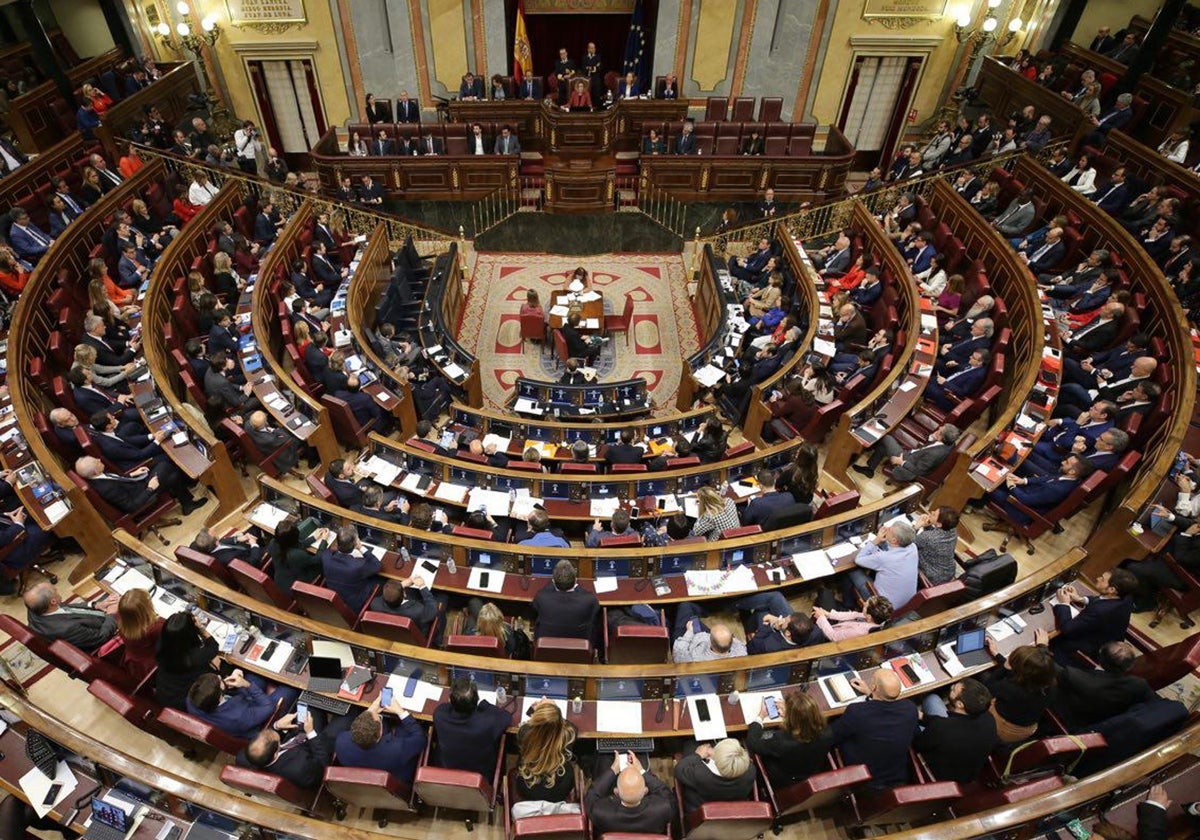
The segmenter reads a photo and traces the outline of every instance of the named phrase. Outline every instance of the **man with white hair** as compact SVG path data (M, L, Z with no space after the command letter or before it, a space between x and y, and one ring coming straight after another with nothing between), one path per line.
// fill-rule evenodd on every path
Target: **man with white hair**
M857 606L856 594L864 600L873 594L883 596L899 610L917 593L918 552L915 543L915 530L905 521L897 521L880 528L875 538L862 544L855 561L856 567L848 572L844 580L844 602L852 609ZM867 586L870 579L864 569L874 571L874 593Z
M994 332L994 321L990 318L978 318L971 324L967 336L957 341L946 342L941 345L937 365L938 372L942 374L952 373L965 367L972 354L979 350L989 350Z
M157 461L152 468L143 466L133 470L127 475L106 472L103 463L95 457L85 456L76 460L75 472L81 477L108 503L124 513L132 513L141 509L154 500L164 491L178 500L185 516L207 504L209 497L193 498L186 484L189 479L168 460Z
M755 768L745 747L737 739L726 738L713 745L704 743L697 746L694 753L687 755L676 764L675 771L676 784L681 786L684 811L690 813L708 802L723 801L740 801L749 799L752 794L756 775Z
M95 650L111 638L116 632L116 617L103 611L74 605L64 605L54 587L49 582L42 582L35 585L24 593L23 601L27 611L27 623L32 631L47 641L64 640L87 652Z
M630 752L626 755L628 762L624 769L620 769L621 757L615 753L611 766L598 771L585 797L585 806L596 835L601 836L608 832L658 834L665 833L665 828L674 818L674 799L668 786L645 767L635 753Z

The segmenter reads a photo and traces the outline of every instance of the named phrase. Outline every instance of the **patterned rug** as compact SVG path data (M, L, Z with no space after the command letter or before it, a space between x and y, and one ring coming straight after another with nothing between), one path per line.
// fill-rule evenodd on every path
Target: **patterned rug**
M685 265L678 254L604 255L580 258L548 255L480 254L476 258L458 341L479 358L485 403L494 408L505 405L519 376L543 379L556 379L559 369L547 350L531 341L522 346L518 314L528 289L535 288L546 306L553 291L565 288L569 275L581 264L591 275L591 288L603 294L606 313L619 313L628 293L634 300L633 326L629 340L617 332L605 346L597 365L600 381L613 381L638 377L646 379L657 406L671 408L679 384L681 360L698 350L698 336L691 303L687 296Z

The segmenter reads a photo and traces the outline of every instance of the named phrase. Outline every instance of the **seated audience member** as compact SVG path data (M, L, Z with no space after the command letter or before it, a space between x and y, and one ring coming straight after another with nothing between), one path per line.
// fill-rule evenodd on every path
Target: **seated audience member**
M181 710L185 710L188 691L199 676L206 673L217 673L219 645L201 625L201 616L185 611L174 614L165 621L158 643L155 656L158 667L155 676L155 699L163 705Z
M522 545L564 548L570 547L569 543L561 536L552 532L550 528L550 518L544 509L533 509L527 521L530 535L518 543Z
M415 428L415 434L411 441L418 442L430 447L435 454L446 456L452 456L451 452L441 445L441 435L430 420L419 420Z
M690 536L706 536L709 541L717 541L725 530L737 528L741 525L737 507L733 500L720 493L713 487L705 485L696 492L698 517L691 530Z
M47 582L41 582L28 589L23 596L23 602L26 609L26 624L33 632L46 641L63 640L89 653L97 649L114 635L117 629L116 617L103 611L82 606L64 605L53 585Z
M1003 743L1010 744L1022 742L1033 736L1048 704L1056 682L1057 667L1047 646L1048 636L1045 631L1036 630L1033 637L1033 644L1017 648L1007 658L999 653L995 641L989 636L984 639L987 650L999 666L982 673L979 678L993 694L992 714L996 719L998 737Z
M237 766L258 770L276 775L305 790L314 789L321 783L325 770L332 762L337 725L328 724L323 732L317 732L316 715L310 711L303 725L297 724L295 713L287 714L260 732L235 759ZM286 742L280 735L285 732L290 734Z
M411 782L426 744L426 734L420 723L401 706L399 697L393 695L391 704L386 710L382 708L378 697L364 710L355 717L349 728L338 733L334 741L336 760L340 766L383 770L405 783ZM394 726L385 724L382 715L383 710L399 719Z
M288 517L276 527L273 537L268 543L266 553L272 560L272 567L275 583L286 594L291 593L293 584L297 582L314 583L322 573L322 563L319 555L307 550L301 545L299 532L294 518Z
M898 442L890 435L883 436L872 449L866 466L851 465L855 471L870 478L886 459L893 465L892 476L896 482L911 482L930 473L943 463L952 452L961 434L958 428L949 424L942 424L930 435L929 442L906 453Z
M875 539L863 543L855 561L856 566L847 573L843 588L844 603L853 607L859 597L864 601L874 594L882 596L895 606L902 607L917 593L918 554L913 527L906 522L896 522L880 528ZM874 571L874 593L866 584L871 579L863 569Z
M849 705L841 717L832 724L832 745L840 749L845 765L866 764L873 778L864 786L874 790L885 789L908 783L908 752L917 730L918 710L912 700L900 699L902 684L896 673L880 668L874 675L870 685L857 677L850 683L855 690L867 696L867 701Z
M765 700L747 732L747 746L750 752L761 757L769 782L777 789L802 781L811 775L828 769L828 754L832 747L833 734L812 695L800 692L788 692L783 695L781 728L765 728L771 720Z
M433 726L435 737L435 745L432 763L436 766L448 769L477 772L485 779L490 779L495 767L500 740L511 723L511 714L480 698L474 681L467 677L457 677L451 682L449 701L438 705L433 712Z
M926 761L934 778L938 780L966 784L980 777L998 740L996 719L990 713L992 694L979 680L967 678L953 684L945 701L935 693L927 694L922 704L923 720L913 745Z
M314 448L304 445L296 438L284 429L270 425L266 411L256 410L250 414L245 425L246 433L254 444L267 457L278 450L283 449L275 458L275 466L282 472L293 472L298 465L301 455L305 456L309 466L314 466L319 460Z
M333 494L339 505L353 509L362 504L362 494L365 487L371 486L370 482L366 479L355 482L356 475L354 463L347 459L338 458L331 461L323 480L326 486Z
M468 635L491 636L499 641L499 646L509 658L527 658L531 655L529 638L522 632L518 633L507 623L501 610L493 603L485 603L473 596L468 602L467 608L468 612L467 619L463 632Z
M11 211L9 218L11 222L7 238L8 243L16 253L19 258L31 263L36 263L46 252L55 240L31 221L28 211L20 206Z
M704 743L697 746L695 751L683 757L675 766L675 782L682 787L683 807L686 815L706 804L712 802L749 800L752 796L756 777L756 770L745 747L734 738L726 738L713 745Z
M747 653L751 655L762 653L773 653L797 648L805 645L813 630L813 622L808 616L801 613L794 612L786 616L765 615L757 626L753 637L746 645Z
M228 405L240 412L250 412L260 407L260 403L253 394L253 384L248 382L239 385L232 381L238 374L238 368L235 360L222 351L216 351L209 354L209 366L205 373L203 385L206 395L210 398L218 396Z
M166 620L156 615L148 590L132 589L120 596L116 617L117 633L122 642L120 667L136 681L143 681L156 667L156 649Z
M361 504L353 507L356 512L398 524L408 524L411 506L407 499L395 498L385 502L383 489L377 485L372 484L363 488Z
M764 526L772 515L795 504L790 492L777 490L775 473L769 470L761 470L755 475L761 495L751 501L743 512L741 519L743 525L756 525Z
M372 396L361 390L361 378L354 373L347 375L344 388L333 392L333 396L346 402L361 430L373 423L377 424L375 430L382 434L386 432L387 421L390 415L378 404Z
M620 433L619 442L606 446L604 458L606 465L610 467L614 464L640 464L645 454L645 448L634 443L637 435L634 429L623 429Z
M389 579L385 582L380 593L371 601L370 610L409 618L419 629L422 635L427 635L437 619L439 611L439 603L422 577L414 576L400 580Z
M929 513L917 516L914 524L917 530L915 542L918 555L918 570L928 581L931 586L937 586L948 582L958 576L955 555L958 539L957 526L961 515L955 507L943 505Z
M1145 679L1128 674L1139 654L1132 645L1124 641L1112 641L1099 647L1097 661L1102 670L1097 670L1084 666L1082 662L1058 668L1056 688L1049 707L1070 732L1086 731L1095 724L1123 713L1136 704L1154 700L1157 696Z
M887 623L891 619L893 612L892 604L883 596L875 595L866 600L861 611L845 611L831 610L818 606L813 606L813 616L816 627L826 641L838 641L865 635Z
M248 681L241 669L235 669L231 675L223 679L217 674L207 673L198 677L188 691L186 711L193 716L235 738L249 739L281 708L281 704L295 699L295 692L276 696L268 695L258 684Z
M737 657L746 655L746 645L742 640L734 636L730 628L724 623L715 623L709 628L699 620L699 609L692 603L680 604L676 617L672 634L673 642L673 660L677 663L709 661Z
M531 802L564 803L575 789L574 758L571 748L577 737L576 727L566 719L552 700L542 699L532 707L532 711L517 732L518 755L517 762L516 789L519 799ZM573 809L560 807L545 812L559 813ZM514 817L523 813L514 806Z
M609 530L605 530L598 519L594 520L592 528L586 535L585 546L592 549L601 547L602 540L608 537L639 535L639 531L631 526L631 520L629 510L619 509L613 513Z
M1058 634L1049 647L1061 665L1072 665L1080 661L1073 655L1079 652L1093 659L1097 657L1101 646L1109 642L1122 641L1125 637L1133 607L1133 595L1137 589L1137 580L1131 572L1118 568L1102 574L1095 580L1096 596L1082 596L1074 586L1069 584L1059 589L1053 609Z
M728 436L720 420L715 417L710 417L701 428L700 434L694 439L692 446L692 454L700 458L702 463L714 463L722 459L728 446Z
M537 615L535 626L535 638L547 637L574 638L593 640L597 639L600 611L599 601L593 592L579 587L576 582L577 571L570 560L558 560L554 568L552 580L541 589L533 599L532 606Z
M362 546L355 527L347 524L338 530L335 545L321 552L322 567L325 578L324 586L336 592L352 612L359 613L375 589L381 567L380 561Z
M607 754L597 755L597 771L585 798L588 819L598 837L608 832L660 834L669 826L674 816L674 798L670 788L651 771L643 766L636 753L630 752L625 756L629 762L622 771L619 757L614 753L611 765L600 769L607 761Z
M209 500L208 496L197 499L192 496L187 484L190 480L169 461L158 461L151 467L139 467L126 475L107 473L102 462L97 458L86 456L77 459L74 471L90 485L102 499L123 513L133 513L145 507L165 492L177 500L185 516L205 506Z
M1069 454L1086 455L1090 453L1099 437L1113 428L1118 414L1117 404L1106 400L1098 400L1076 418L1052 418L1046 421L1047 431L1034 447L1027 460L1033 460L1031 466L1035 474L1053 473L1063 458ZM1078 443L1082 443L1082 453L1074 451Z
M190 547L200 552L211 556L223 565L227 565L234 560L240 560L255 567L261 566L264 560L263 551L254 535L246 532L237 532L219 539L206 527L202 527L193 540Z
M1030 524L1032 520L1030 516L1018 509L1011 503L1010 498L1017 501L1039 513L1047 513L1066 499L1076 487L1095 470L1085 459L1070 454L1062 460L1057 474L1024 478L1011 473L1006 477L1005 484L990 492L977 503L969 502L969 506L976 507L985 502L994 502L1000 507L1006 519L1023 526Z

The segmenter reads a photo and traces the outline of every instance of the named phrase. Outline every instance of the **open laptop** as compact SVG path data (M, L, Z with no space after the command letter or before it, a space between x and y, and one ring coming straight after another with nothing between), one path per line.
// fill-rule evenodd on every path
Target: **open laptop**
M130 817L122 807L105 801L98 796L94 796L91 801L91 810L92 820L82 840L124 840L133 825Z
M963 667L973 667L988 664L992 659L991 655L985 650L986 629L973 629L961 633L957 638L955 645L955 655Z
M322 693L336 694L339 690L344 674L340 658L334 657L310 656L308 662L309 680L307 688L311 691Z

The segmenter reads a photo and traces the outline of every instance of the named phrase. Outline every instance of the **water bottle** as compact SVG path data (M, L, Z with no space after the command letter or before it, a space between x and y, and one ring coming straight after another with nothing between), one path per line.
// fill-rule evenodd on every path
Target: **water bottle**
M508 492L510 507L515 504L517 497L517 493L515 488L510 488Z
M455 575L457 570L455 561L452 555L446 559L445 565L447 572L451 575Z
M730 692L727 698L728 705L734 706L740 702L740 695L738 691L735 690Z
M583 705L582 697L577 696L572 700L571 709L572 714L578 715L582 713Z
M496 693L496 705L502 707L507 703L507 693L505 687L502 685L497 685L495 695Z

